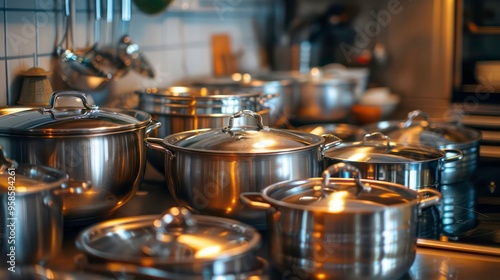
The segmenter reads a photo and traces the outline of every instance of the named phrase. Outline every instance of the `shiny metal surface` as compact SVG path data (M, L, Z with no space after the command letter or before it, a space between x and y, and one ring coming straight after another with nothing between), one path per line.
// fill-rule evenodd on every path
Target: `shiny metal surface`
M377 202L391 197L390 192L406 199L393 204L373 208L352 206L332 194L328 208L286 202L292 193L299 194L317 191L325 178L313 178L277 183L264 188L262 192L263 200L273 206L267 211L270 255L279 270L284 273L298 267L305 274L314 279L398 279L406 273L413 263L416 252L417 215L418 209L439 203L440 193L432 190L433 197L422 199L421 192L416 192L401 185L377 181L360 179L359 173L357 179L330 178L328 186L333 185L340 189L361 183L383 192L375 194L370 201L379 195ZM370 194L371 191L363 190L360 195Z
M35 280L86 280L90 279L95 280L112 280L117 278L86 272L78 271L64 271L51 269L40 265L34 265L32 266L28 266L18 267L15 272L8 271L7 269L0 271L0 279L7 280L28 280L26 279Z
M142 180L146 161L145 147L143 142L148 131L156 128L159 124L152 122L149 114L137 111L103 110L92 107L91 109L67 108L68 118L59 119L48 128L39 127L32 130L26 127L14 128L15 134L7 126L0 134L0 144L4 149L8 156L16 161L52 167L67 172L70 177L69 185L73 186L85 183L91 183L92 187L77 194L69 192L63 194L65 222L83 221L111 214L129 200L134 194ZM17 113L0 116L0 119L7 118L21 125L23 122L36 123L34 119L22 117L29 110ZM128 120L134 116L136 121L118 124L114 122L110 126L109 115L115 116L112 120L120 120L121 115ZM92 118L94 113L98 116L106 116L102 121ZM83 93L70 92L71 95L82 95ZM57 117L51 114L52 120ZM90 123L93 127L89 128Z
M45 263L57 254L61 248L63 235L63 202L59 191L68 180L68 175L62 171L46 167L26 164L19 164L18 166L3 170L0 176L0 199L1 203L0 210L0 250L2 262L0 266L7 267Z
M366 133L366 131L360 127L354 125L341 123L327 123L323 124L319 124L305 125L297 127L291 128L299 131L303 131L317 135L330 134L336 135L338 137L344 141L342 142L353 142L361 140Z
M475 173L479 156L479 144L481 140L481 133L474 129L464 127L460 125L452 125L448 123L431 122L427 114L418 110L409 113L407 119L400 122L396 121L387 121L364 127L367 132L381 132L388 136L394 140L406 144L431 146L440 149L457 149L461 150L463 154L463 158L459 161L446 163L442 172L440 182L443 184L449 184L458 183L468 179ZM416 120L418 118L424 118L420 121Z
M247 272L253 270L256 265L256 252L261 241L259 233L251 227L233 220L215 217L191 215L186 208L173 207L156 216L141 216L112 220L97 224L82 231L76 239L76 247L85 254L92 263L107 262L115 262L155 268L169 272L190 275L196 275L213 276Z
M355 102L354 90L356 83L348 79L332 78L310 79L300 83L300 94L298 103L299 105L296 112L290 112L294 117L293 121L303 123L332 122L344 119L351 112L351 107Z

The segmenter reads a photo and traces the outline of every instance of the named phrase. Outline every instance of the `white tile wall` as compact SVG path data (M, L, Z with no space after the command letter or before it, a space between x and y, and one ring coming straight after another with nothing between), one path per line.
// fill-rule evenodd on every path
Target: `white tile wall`
M248 4L237 7L219 14L213 5L201 5L199 0L175 0L174 4L163 13L155 15L145 15L133 5L129 34L134 42L140 46L145 56L154 67L157 77L149 80L131 71L102 92L113 97L123 95L145 87L166 87L192 77L212 75L211 45L210 41L211 35L217 33L227 33L231 35L234 51L241 47L245 49L241 65L246 72L260 67L253 23L254 18L261 18L266 11L261 4L257 7L260 14L251 11ZM22 83L21 72L33 66L33 54L38 53L38 66L53 72L51 79L54 91L68 88L60 79L57 59L55 49L63 33L63 0L5 0L0 0L0 38L4 38L0 43L0 106L16 104ZM93 3L88 10L88 1L76 0L76 25L74 29L74 45L82 48L93 41ZM120 0L114 0L115 35L111 42L115 42L123 34L120 19ZM182 2L189 4L186 9L182 6ZM107 102L110 98L99 98ZM102 93L94 93L95 97ZM238 11L241 7L245 11Z

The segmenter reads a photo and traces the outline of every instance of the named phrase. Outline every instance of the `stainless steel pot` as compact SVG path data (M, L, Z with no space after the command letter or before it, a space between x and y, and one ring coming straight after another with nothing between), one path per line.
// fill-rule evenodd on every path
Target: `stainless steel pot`
M417 190L421 188L439 188L441 174L445 169L447 164L462 159L462 153L460 150L450 149L439 150L432 147L420 146L414 146L393 141L387 136L379 132L375 132L364 136L362 141L352 142L345 142L333 149L325 153L325 168L336 163L344 162L354 166L359 170L362 178L368 179L385 181L400 184L412 189ZM374 141L373 138L379 138Z
M362 140L366 134L365 130L357 126L349 124L341 123L326 123L324 124L317 124L305 125L293 128L296 130L308 132L317 135L330 134L334 134L345 142L353 142Z
M231 115L243 109L251 109L257 111L262 117L267 124L270 119L270 108L265 108L262 104L272 96L265 96L259 92L237 92L230 90L210 90L205 88L175 87L171 87L163 90L152 88L136 92L139 96L139 109L151 114L152 118L160 122L162 126L150 134L151 137L163 138L174 133L198 129L220 127L226 125ZM164 172L164 157L163 153L159 154L147 149L147 160L160 172ZM244 125L251 124L252 120L245 118L241 118L234 121L236 125Z
M427 114L424 112L417 110L409 113L407 119L401 122L396 121L382 122L364 127L367 132L373 132L378 131L383 133L388 136L393 140L406 144L430 146L439 149L458 149L462 151L463 156L462 160L446 163L441 174L441 184L448 184L459 183L471 178L475 173L479 157L479 143L481 140L481 133L474 129L464 127L460 125L452 125L449 123L431 122ZM420 121L415 119L419 117L424 119Z
M250 73L236 73L229 77L214 77L191 82L191 86L196 87L202 87L210 89L227 90L263 93L265 95L278 96L263 103L264 106L270 109L270 125L278 127L287 123L287 118L288 112L285 111L286 108L287 98L290 94L289 92L292 88L292 83L290 80L265 78L264 76L259 76L259 79L254 78ZM242 108L246 110L251 108Z
M32 109L0 116L0 142L11 159L21 162L47 166L62 170L69 174L71 186L89 182L93 186L83 194L68 193L63 195L65 223L82 222L111 214L127 202L134 194L142 180L146 161L145 148L143 142L149 132L160 125L152 120L148 113L134 110L102 109L88 104L85 93L69 91L53 93L51 100L51 108ZM59 97L72 97L79 98L82 102L82 107L59 107L54 105Z
M102 275L91 273L84 272L80 271L66 271L53 269L39 265L35 265L31 266L26 266L16 267L14 272L9 271L5 269L5 270L0 271L0 279L7 280L50 280L90 280L88 279L97 280L116 280L116 277L107 277Z
M189 211L185 208L174 207L167 210L160 216L153 215L123 218L100 223L83 230L76 239L76 247L85 254L89 262L95 264L122 264L125 269L129 264L138 267L158 269L160 271L191 277L202 276L206 279L217 276L249 272L253 270L257 264L256 251L260 245L261 238L259 233L253 228L237 221L216 217L191 215Z
M340 139L334 136L323 137L303 132L281 129L273 129L263 125L261 116L251 111L242 111L231 116L227 127L221 128L189 131L173 134L162 139L146 139L148 146L157 152L165 154L165 174L169 191L178 203L195 211L218 216L231 217L248 223L256 227L265 227L265 215L258 211L252 211L243 207L238 199L241 192L260 191L264 186L280 181L318 176L322 169L323 154L328 149L340 143ZM233 127L233 120L247 115L257 119L257 126L245 126Z
M63 230L62 200L61 193L63 185L68 181L68 174L59 170L43 166L27 164L15 164L5 158L2 150L0 148L0 211L1 215L0 224L0 252L3 260L0 266L17 270L20 266L47 262L58 253L62 246Z
M341 163L330 167L324 171L322 178L312 178L275 183L265 188L260 193L248 193L241 196L243 202L257 209L266 209L269 224L270 252L273 262L281 272L291 274L298 270L309 279L398 279L409 270L415 258L416 250L417 215L420 209L439 203L441 194L433 189L412 190L398 184L373 180L360 179L359 173L354 167ZM330 174L345 171L354 173L355 178L330 178Z

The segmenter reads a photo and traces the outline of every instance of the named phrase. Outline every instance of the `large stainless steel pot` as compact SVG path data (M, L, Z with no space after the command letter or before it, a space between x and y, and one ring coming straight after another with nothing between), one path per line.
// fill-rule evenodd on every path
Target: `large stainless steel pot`
M362 141L352 142L345 142L333 149L325 153L325 168L336 163L344 162L354 166L360 171L361 176L365 179L380 180L400 184L412 189L417 190L421 188L439 188L441 174L445 169L447 164L462 159L462 153L460 150L450 149L439 150L429 146L414 146L393 141L387 136L379 132L375 132L364 136ZM373 138L379 138L374 141Z
M193 81L190 86L212 89L241 91L261 93L265 95L277 95L277 97L268 100L263 103L265 107L270 108L270 124L273 126L278 127L287 123L287 118L286 105L292 89L292 81L285 79L275 79L271 77L259 76L259 78L254 78L250 73L236 73L229 77L215 77ZM242 108L245 109L252 109L250 108Z
M48 166L68 172L71 186L89 182L93 186L83 194L67 193L63 195L65 223L80 222L109 215L125 204L135 193L142 180L146 161L144 141L148 132L159 126L148 113L134 110L104 109L88 104L85 93L70 91L53 93L50 104L51 108L32 109L0 116L0 143L10 158L19 162ZM82 101L81 107L60 107L54 105L59 97L76 97Z
M263 213L245 208L240 203L238 198L241 192L259 191L265 186L279 181L304 178L319 175L322 169L323 154L328 149L340 143L340 139L331 135L327 142L324 137L304 132L281 129L273 129L263 125L262 118L257 114L250 111L241 111L230 117L228 126L223 128L194 130L173 134L162 139L147 138L148 146L165 155L165 172L169 191L178 203L195 211L218 216L231 217L248 223L257 227L265 227L265 217ZM247 115L257 119L258 125L233 127L233 119Z
M151 88L136 92L139 96L139 105L138 109L151 114L152 118L160 122L162 126L150 134L151 137L156 137L163 138L174 133L198 129L220 127L226 125L231 115L239 111L246 109L256 110L268 124L270 120L270 109L263 106L262 104L273 96L265 96L259 92L238 92L230 90L216 90L203 88L181 87L170 87L165 89L161 89ZM152 151L147 149L147 159L157 171L164 172L164 155ZM235 125L244 125L251 124L253 121L247 118L242 118L235 120Z
M60 251L62 245L63 231L63 217L62 212L63 206L61 194L63 186L68 180L68 174L59 170L43 166L27 164L16 164L5 158L2 150L0 150L0 252L3 260L0 266L16 270L23 265L46 263Z
M406 144L430 146L439 149L458 149L462 151L463 156L462 160L446 163L441 174L441 184L448 184L459 183L471 178L475 173L479 156L479 143L481 140L481 133L477 130L461 126L443 122L431 122L427 114L424 112L417 110L409 113L407 119L401 122L397 121L388 121L378 123L364 127L367 132L373 132L378 131L383 133L388 136L393 140ZM415 119L419 117L424 119L420 121Z
M253 271L258 263L256 253L261 241L260 234L254 228L236 221L217 217L193 215L185 208L174 207L167 210L161 216L153 215L123 218L100 223L84 229L78 236L76 240L77 249L85 254L90 264L106 264L115 263L119 268L121 263L127 272L127 266L143 267L145 272L149 268L154 268L166 274L183 275L187 278L203 276L203 280L230 274L237 274ZM139 268L136 272L141 273Z
M244 193L241 198L243 202L255 208L267 210L271 257L274 263L281 272L290 275L299 272L308 279L398 279L409 270L415 258L418 222L417 217L420 209L439 203L441 195L438 191L427 189L415 191L398 184L373 180L360 179L359 173L354 167L341 163L325 169L322 177L280 182L264 188L261 193ZM330 178L330 174L344 171L353 172L356 178Z

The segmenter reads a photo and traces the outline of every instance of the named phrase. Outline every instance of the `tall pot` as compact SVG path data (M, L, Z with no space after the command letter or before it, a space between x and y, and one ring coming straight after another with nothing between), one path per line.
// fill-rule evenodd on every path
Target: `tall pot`
M39 263L46 263L61 250L63 235L63 217L62 213L63 207L61 193L68 180L68 174L62 171L44 166L25 164L17 165L5 158L2 150L0 149L0 228L0 239L1 267L17 269L23 265L33 265Z
M458 125L453 125L449 123L431 122L427 114L424 112L417 110L409 113L407 119L401 122L397 121L388 121L378 123L364 127L367 132L381 132L394 140L404 144L430 146L439 149L457 149L462 151L464 157L460 160L446 163L441 174L441 184L450 184L459 183L472 178L476 171L479 158L479 146L481 139L481 135L480 131ZM416 120L421 117L424 120Z
M321 178L312 178L281 182L265 187L261 193L246 193L241 196L242 202L255 208L267 210L271 257L274 263L282 273L291 276L299 272L302 277L306 276L310 279L398 279L409 270L416 256L416 236L418 223L417 216L421 209L438 203L441 196L439 192L431 189L415 191L398 184L373 180L361 179L359 171L353 167L342 163L328 167ZM337 173L341 171L353 172L355 178L330 178L330 173Z
M144 141L148 133L159 126L148 113L134 110L104 109L88 104L85 93L72 91L62 91L53 93L50 103L50 108L31 109L0 116L0 143L10 158L19 162L48 166L67 172L69 176L69 185L91 184L92 188L81 194L67 193L63 195L65 224L85 222L112 214L127 202L135 193L143 178L146 161ZM75 98L82 101L80 107L60 107L55 105L58 98Z
M157 152L165 155L165 175L169 191L178 203L195 211L214 215L234 218L260 228L265 226L265 219L264 214L258 211L250 211L241 205L238 198L241 192L259 191L265 186L279 181L304 178L319 175L322 169L323 154L328 149L340 143L340 139L331 135L323 137L308 133L281 129L273 129L263 125L261 116L251 111L242 111L231 116L227 127L189 131L173 134L161 139L147 138L148 146ZM233 126L233 120L248 115L257 119L257 126Z

